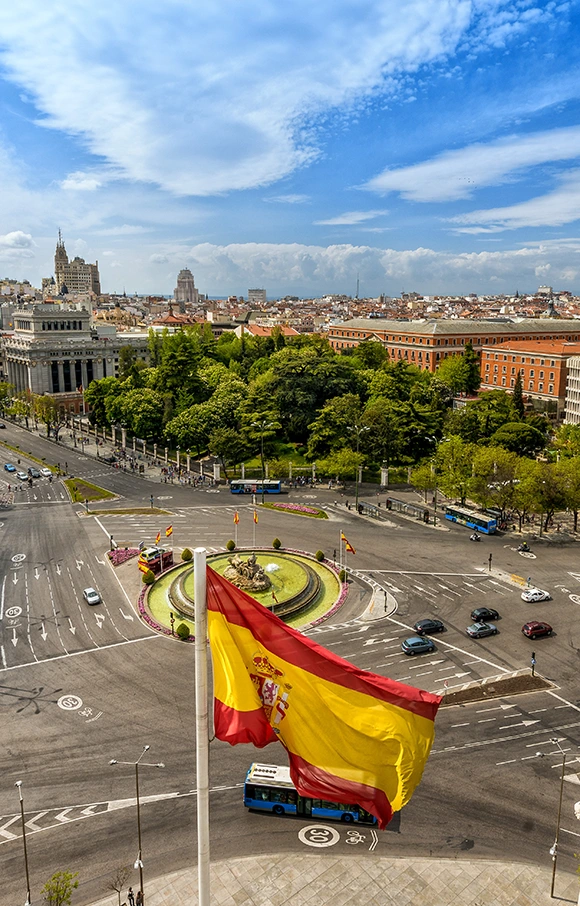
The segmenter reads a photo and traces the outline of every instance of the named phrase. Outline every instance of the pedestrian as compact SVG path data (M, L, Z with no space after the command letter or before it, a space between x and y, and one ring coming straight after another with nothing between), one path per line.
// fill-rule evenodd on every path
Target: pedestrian
M129 906L135 906L135 898L133 892L132 887L129 887L127 895Z
M136 900L136 906L143 906L143 896L141 891L140 889L137 893Z

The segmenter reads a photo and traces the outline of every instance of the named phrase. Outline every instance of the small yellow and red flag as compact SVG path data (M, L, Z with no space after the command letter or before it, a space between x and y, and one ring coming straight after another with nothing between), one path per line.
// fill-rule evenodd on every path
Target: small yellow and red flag
M237 525L238 525L239 521L239 514L236 510L234 513L233 520L234 524Z
M170 525L166 528L165 533L166 537L170 537L172 535L173 531L172 525Z
M149 571L149 567L146 561L143 561L139 560L138 563L138 567L140 571L144 573Z
M212 652L214 679L214 722L216 738L231 744L250 743L260 748L279 740L289 755L291 780L301 796L359 805L376 816L382 829L407 802L420 781L434 738L434 720L442 697L358 668L282 622L273 612L207 567L208 634Z
M159 544L161 538L161 534L162 533L158 532L155 539L155 543L158 544Z
M345 545L345 549L346 551L351 553L356 554L356 550L354 548L350 543L342 531L341 533L341 540Z
M254 510L253 515L253 520L254 524L258 524L258 516L257 511Z

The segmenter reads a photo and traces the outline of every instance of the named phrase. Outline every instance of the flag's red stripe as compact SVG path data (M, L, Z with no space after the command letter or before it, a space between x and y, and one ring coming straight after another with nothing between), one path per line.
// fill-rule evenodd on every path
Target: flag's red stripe
M223 614L228 622L245 628L272 654L320 678L383 701L433 721L442 698L427 692L360 669L349 662L326 650L310 639L288 626L261 604L208 567L207 572L207 605L209 610Z
M318 767L313 765L296 755L289 752L291 778L299 793L304 796L323 799L333 802L354 805L358 805L377 817L380 829L384 829L394 815L388 799L383 790L367 785L346 780L331 774Z
M266 718L262 707L249 711L239 711L227 706L218 700L214 698L214 722L215 734L217 738L233 745L244 743L251 743L260 749L272 742L279 741Z

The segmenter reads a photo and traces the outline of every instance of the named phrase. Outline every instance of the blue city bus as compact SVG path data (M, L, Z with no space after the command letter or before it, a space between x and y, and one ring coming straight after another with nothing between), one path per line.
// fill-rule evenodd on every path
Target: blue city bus
M377 818L357 805L351 805L304 797L299 795L291 780L289 767L254 763L248 769L244 786L244 805L251 810L267 811L279 816L290 815L306 817L317 817L349 823L377 824Z
M232 479L230 482L230 489L231 493L246 494L262 494L262 487L265 494L278 494L282 493L282 480L268 479L263 480L259 479L250 480L244 479Z
M451 521L459 523L483 533L488 534L495 533L497 528L497 519L483 515L479 515L465 509L448 506L445 509L445 518Z

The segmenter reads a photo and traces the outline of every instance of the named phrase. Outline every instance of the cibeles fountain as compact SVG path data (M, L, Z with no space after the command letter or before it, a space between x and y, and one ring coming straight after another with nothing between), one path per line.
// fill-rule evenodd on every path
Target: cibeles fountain
M290 619L294 626L303 614L305 624L311 615L331 608L344 590L335 570L329 562L320 562L305 552L278 550L245 550L208 555L207 564L235 586L243 590L284 620ZM191 563L185 568L181 567L161 578L160 585L166 587L167 608L191 621L194 617L194 567Z

